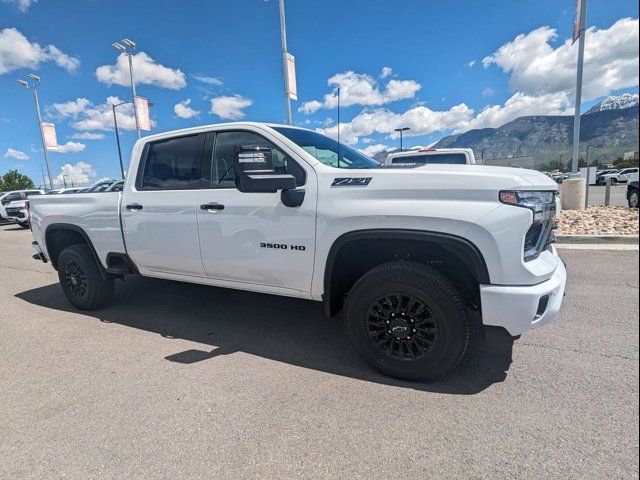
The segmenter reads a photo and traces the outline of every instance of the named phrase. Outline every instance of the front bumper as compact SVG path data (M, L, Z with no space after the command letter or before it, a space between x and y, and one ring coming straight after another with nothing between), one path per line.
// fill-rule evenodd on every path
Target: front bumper
M484 325L504 327L513 336L519 335L538 326L551 322L557 315L560 309L564 294L567 276L565 267L562 261L558 261L558 266L550 279L542 283L531 286L510 286L480 285L482 316Z

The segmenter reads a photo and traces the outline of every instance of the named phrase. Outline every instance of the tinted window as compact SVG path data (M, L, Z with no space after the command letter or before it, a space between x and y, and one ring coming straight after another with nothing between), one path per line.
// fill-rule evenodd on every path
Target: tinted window
M407 163L412 164L466 164L467 162L465 154L459 153L445 153L441 154L418 155L412 156L405 156L393 158L391 162L393 164L403 164Z
M161 189L180 189L197 188L200 184L200 177L198 147L201 143L199 135L193 135L156 142L149 144L142 182L142 189L146 190Z
M6 203L24 198L21 193L11 193L4 197L2 201L4 203Z
M25 193L27 198L28 197L34 195L41 195L41 192L39 191L30 191Z
M110 191L121 192L123 189L124 182L118 182L111 187Z
M303 169L280 149L260 135L249 132L242 131L216 132L215 137L211 166L211 186L215 188L235 188L235 176L234 163L235 147L248 145L257 146L266 146L271 148L274 169L276 173L289 173L295 176L297 185L304 185L305 181L305 173Z

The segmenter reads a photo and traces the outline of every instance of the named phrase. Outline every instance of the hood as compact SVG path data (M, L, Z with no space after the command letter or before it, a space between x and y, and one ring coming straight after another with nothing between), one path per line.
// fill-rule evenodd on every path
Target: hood
M559 190L556 182L547 176L537 171L525 169L479 165L459 165L433 164L412 168L386 168L379 170L385 172L384 176L389 175L389 179L396 178L401 185L405 184L410 187L426 182L439 184L443 187L488 190L524 189L529 190Z

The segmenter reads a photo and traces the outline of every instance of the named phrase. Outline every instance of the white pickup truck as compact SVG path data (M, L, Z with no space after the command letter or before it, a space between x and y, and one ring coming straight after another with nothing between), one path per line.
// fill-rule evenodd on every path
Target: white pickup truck
M404 166L417 166L431 164L468 164L472 165L476 164L473 150L468 148L437 148L430 147L413 150L403 151L389 154L382 165L399 167Z
M234 123L199 127L145 137L135 143L123 192L33 197L29 208L36 256L57 269L62 289L71 303L82 310L103 307L112 299L114 279L132 274L323 301L327 317L343 311L348 336L358 353L372 366L389 375L418 381L440 375L456 366L466 352L470 329L470 311L480 311L485 327L501 327L514 337L554 319L560 308L566 283L566 268L552 245L557 185L543 174L528 170L470 165L428 165L417 168L388 169L353 149L313 131L295 127L257 123Z

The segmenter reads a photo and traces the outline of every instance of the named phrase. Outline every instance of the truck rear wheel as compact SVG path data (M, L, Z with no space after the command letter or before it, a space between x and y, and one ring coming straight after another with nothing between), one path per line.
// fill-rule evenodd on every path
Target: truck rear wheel
M92 310L100 308L108 304L113 295L114 281L112 277L101 273L88 245L82 244L76 244L65 248L60 254L58 260L58 274L60 283L67 298L76 308L83 310Z
M438 272L421 264L400 261L382 264L366 273L352 288L345 305L345 316L347 333L355 349L369 365L390 376L414 381L430 379L441 375L458 365L465 353L469 339L469 324L464 303L459 293L448 279Z

